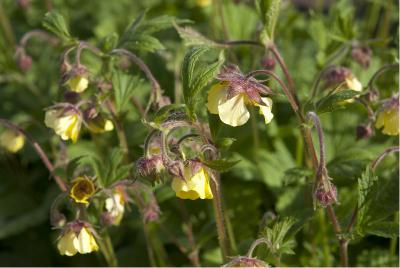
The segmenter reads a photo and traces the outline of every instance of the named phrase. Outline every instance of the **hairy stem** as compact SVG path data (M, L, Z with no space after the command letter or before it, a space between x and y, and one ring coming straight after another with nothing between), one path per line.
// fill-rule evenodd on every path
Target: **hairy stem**
M226 230L224 221L224 217L222 205L222 196L220 186L221 184L219 175L213 174L213 179L211 182L212 190L214 198L213 199L214 212L217 228L218 238L222 256L224 262L227 262L228 258L230 254L230 245Z
M45 153L37 141L28 133L24 130L18 126L5 119L0 118L0 123L7 127L12 129L25 136L25 137L29 142L32 146L41 159L44 164L47 168L57 184L59 186L60 190L64 192L67 191L67 187L65 183L58 175L54 174L54 167Z
M398 146L394 146L387 149L382 153L372 162L371 167L371 168L374 173L376 169L380 162L389 154L394 152L398 152L400 151L400 147Z

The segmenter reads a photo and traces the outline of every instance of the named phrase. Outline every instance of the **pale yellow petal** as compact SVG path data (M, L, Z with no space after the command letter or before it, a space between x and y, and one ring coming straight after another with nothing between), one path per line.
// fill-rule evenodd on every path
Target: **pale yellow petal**
M346 78L346 84L349 89L360 92L362 91L363 87L361 83L356 77L352 76L353 77Z
M74 232L72 231L68 231L61 237L57 244L57 248L58 248L60 254L63 255L69 256L73 256L78 252L75 246L78 240Z
M88 86L89 82L89 81L86 77L80 76L78 75L68 80L67 83L71 91L79 93L83 92Z
M223 102L226 101L227 93L227 87L226 89L227 83L225 82L219 82L211 87L211 88L208 92L207 103L207 107L210 113L214 114L218 114L218 105Z
M394 136L399 135L399 111L396 109L390 109L389 111L385 112L384 125L384 127L382 131L385 134Z
M382 111L378 113L377 119L375 123L375 127L379 129L383 127L384 125L384 117L385 113L386 112Z
M265 97L266 98L261 98L265 105L257 105L260 109L260 114L264 115L265 123L266 124L270 123L273 118L272 109L272 105L273 103L271 98Z
M0 145L5 148L10 152L15 153L19 151L24 146L25 140L24 136L13 130L8 129L4 131L0 137Z
M92 251L96 251L98 248L97 244L94 239L93 235L84 227L83 227L80 232L77 240L74 240L74 245L78 252L82 254L91 253Z
M54 110L47 110L45 114L45 125L50 128L54 128L56 119L58 118L59 114L59 112L58 111L53 109Z
M223 103L219 104L218 107L219 116L222 122L229 125L234 127L243 125L249 120L250 114L245 104L245 95L239 94Z
M112 131L114 128L113 122L110 120L106 120L105 124L104 125L104 130L107 131Z

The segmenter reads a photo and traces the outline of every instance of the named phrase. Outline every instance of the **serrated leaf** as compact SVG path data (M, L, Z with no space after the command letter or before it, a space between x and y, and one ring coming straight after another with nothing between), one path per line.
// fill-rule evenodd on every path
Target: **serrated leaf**
M134 76L128 75L116 69L113 73L112 78L114 97L115 103L115 107L118 113L122 112L125 108L133 94L135 89L139 87L142 84L140 79L138 76Z
M162 16L147 20L145 19L146 11L140 14L132 23L124 33L121 37L118 47L122 47L131 50L136 51L142 51L153 52L165 49L161 42L155 37L152 34L171 27L173 26L173 23L181 23L190 22L187 20L179 20L174 17L170 16Z
M219 71L219 69L224 62L223 51L221 51L220 55L217 61L211 64L207 64L206 66L201 66L197 64L201 55L202 55L211 48L207 46L198 46L190 49L185 55L182 67L182 80L184 97L190 117L194 118L194 111L195 101L197 97L200 92L210 81Z
M290 228L297 222L293 218L287 217L280 220L275 221L272 227L267 227L263 230L262 235L270 242L268 248L270 253L274 255L293 254L293 250L292 250L295 245L294 241L291 236L288 236Z
M53 33L61 39L66 43L71 43L74 41L69 32L68 27L63 16L58 12L56 11L52 11L45 14L44 18L42 23L45 28Z
M359 226L363 225L366 220L367 212L369 208L368 206L368 202L371 202L373 192L372 190L375 183L378 179L373 173L369 166L368 166L365 171L362 175L358 180L358 210L357 225Z
M352 90L342 90L344 91L337 92L324 97L319 100L316 105L317 109L317 112L320 114L328 112L332 112L341 109L343 109L348 102L345 102L351 99L360 94L359 92Z
M175 111L185 111L186 105L184 104L172 104L164 106L156 113L156 114L153 120L153 122L157 124L161 124L163 122Z
M256 6L261 18L264 25L262 31L260 35L261 43L266 44L270 42L273 42L276 23L279 15L280 4L280 0L257 0L256 2Z
M240 161L235 161L223 159L219 159L217 160L212 160L210 161L202 160L203 163L210 168L220 172L224 172L228 170L238 163Z
M382 237L389 238L395 238L399 236L399 223L397 222L377 222L369 224L368 224L365 229L365 233L370 234Z
M213 46L217 44L213 41L207 38L192 28L187 26L185 27L179 27L178 25L174 24L174 26L178 33L181 38L183 39L185 46Z

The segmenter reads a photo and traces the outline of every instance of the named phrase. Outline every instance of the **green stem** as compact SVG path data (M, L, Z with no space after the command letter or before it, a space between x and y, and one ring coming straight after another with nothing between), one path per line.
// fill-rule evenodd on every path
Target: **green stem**
M2 4L0 2L0 25L3 30L4 36L9 46L13 49L15 48L15 44L16 44L10 21L5 12L4 11Z
M326 229L325 215L324 210L320 209L318 214L319 218L319 223L322 233L323 250L324 260L324 266L329 267L332 265L332 261L331 256L329 242L326 235L327 234Z
M115 254L109 234L105 231L102 236L102 239L98 239L99 248L106 262L109 267L114 267L118 266L117 258L116 258Z
M221 184L219 175L213 175L213 179L211 183L213 195L213 203L215 219L217 228L218 236L219 243L224 263L226 263L230 254L230 245L224 221L224 215L222 205L222 197L220 188Z

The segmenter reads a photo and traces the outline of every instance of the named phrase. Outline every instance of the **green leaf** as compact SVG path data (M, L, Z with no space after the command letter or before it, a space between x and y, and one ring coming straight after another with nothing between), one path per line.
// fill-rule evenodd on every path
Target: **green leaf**
M291 235L289 237L289 231L296 222L293 218L287 217L283 219L275 221L272 227L267 227L263 230L262 235L270 242L268 248L270 253L274 255L290 254L294 254L293 249L295 245Z
M42 23L45 28L53 33L61 39L66 43L73 43L74 41L69 32L68 27L63 16L59 13L56 11L52 11L45 14L44 18Z
M235 138L223 137L225 138L220 138L216 139L215 144L217 148L221 151L227 151L232 145L236 140Z
M340 109L344 109L346 104L348 104L348 100L349 100L360 94L359 92L352 90L342 90L344 91L337 92L324 97L319 100L316 105L317 109L317 112L320 114L328 112L332 112Z
M362 175L358 180L358 207L357 226L361 227L366 221L367 213L369 208L368 206L368 202L371 202L373 193L372 189L373 189L375 183L378 179L378 177L374 175L370 167L371 166L368 166L365 171Z
M184 97L190 117L194 118L194 109L195 103L198 95L201 91L211 80L218 72L224 61L223 50L220 54L218 60L210 64L202 65L198 64L199 59L201 55L210 50L210 47L206 46L198 46L190 49L186 54L183 61L182 70L182 80Z
M141 51L154 52L158 50L166 49L157 38L153 36L153 34L162 30L170 28L175 24L189 22L188 20L179 20L172 16L162 16L158 17L148 20L145 19L146 12L142 12L132 23L124 33L121 37L118 47L122 47L130 50L137 51Z
M190 27L179 27L178 25L174 24L174 26L178 33L181 38L183 39L185 46L215 46L216 44L215 42L207 38L198 32L194 29Z
M223 159L220 159L216 160L212 160L210 161L202 160L203 163L210 168L220 172L224 172L228 170L238 163L239 161L237 160L235 161Z
M377 222L369 224L368 224L365 230L366 233L382 237L389 238L395 238L399 236L399 223L397 222Z
M276 23L279 15L280 4L280 0L257 0L256 5L257 9L260 14L262 21L264 25L262 31L260 35L261 42L264 44L269 44L267 43L273 42Z
M118 113L119 113L125 110L126 106L129 102L130 99L133 95L135 90L142 85L142 82L138 76L132 76L124 73L118 70L114 70L112 77L113 88L114 94L115 103L115 107Z
M169 105L163 106L156 114L153 120L154 123L159 125L165 121L168 118L173 115L174 112L185 112L186 105L184 104L171 104Z

